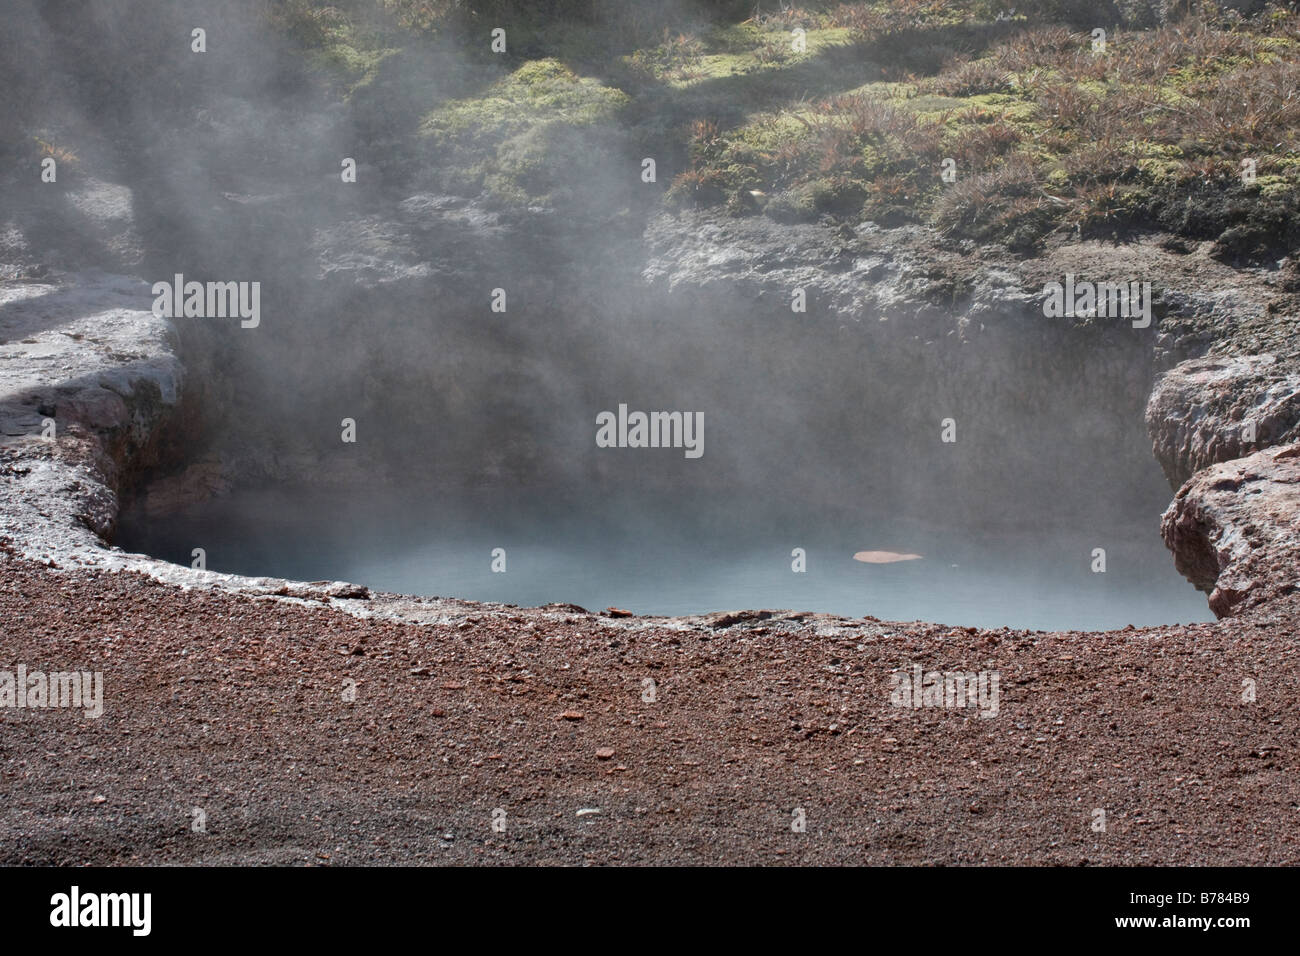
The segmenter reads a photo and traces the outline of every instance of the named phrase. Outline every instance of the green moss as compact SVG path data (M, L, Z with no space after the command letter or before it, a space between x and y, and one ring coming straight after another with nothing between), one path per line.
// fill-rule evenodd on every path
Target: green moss
M1082 225L1101 231L1146 223L1202 237L1225 234L1266 204L1276 233L1300 182L1300 157L1288 150L1294 139L1292 106L1272 93L1289 85L1287 66L1300 58L1300 15L1278 12L1232 28L1192 20L1165 30L1113 30L1106 56L1089 56L1086 33L1046 29L1071 4L1036 2L1018 12L1014 26L990 24L1005 0L804 0L797 7L755 11L743 22L721 22L627 5L627 12L593 19L589 7L511 9L509 55L474 60L484 73L508 62L511 71L477 92L430 107L425 88L390 84L414 35L454 34L462 4L408 0L356 3L333 0L283 0L275 7L313 63L365 103L359 113L392 110L419 133L402 141L414 166L460 190L484 189L508 203L563 203L585 182L600 180L625 188L608 157L630 141L675 174L670 200L723 204L737 215L762 210L777 218L871 217L881 221L934 221L950 232L1029 249L1052 229ZM1224 242L1234 250L1263 248L1259 225ZM1258 180L1247 188L1234 173L1243 155L1258 160ZM942 184L938 165L949 156L957 161L958 183ZM792 28L799 25L806 46L796 51ZM1236 90L1250 103L1234 113ZM473 69L455 90L472 89ZM1231 202L1214 198L1231 186Z
M359 49L347 43L338 43L309 54L309 61L322 70L342 75L347 96L373 81L382 62L399 51L393 48L371 49Z
M1148 157L1138 161L1138 168L1148 181L1159 184L1172 183L1179 181L1185 174L1185 163L1181 160L1169 158L1152 158Z
M526 62L476 96L449 101L428 112L419 128L426 143L443 158L442 163L457 184L481 186L504 201L513 203L561 201L553 190L564 180L581 179L581 169L597 161L596 140L606 135L618 111L628 103L629 96L594 79L581 77L554 58Z
M939 116L971 105L968 99L964 98L934 95L920 95L902 99L901 102L914 112Z
M1070 184L1070 178L1068 174L1065 170L1059 168L1055 168L1047 171L1045 178L1045 187L1049 190L1059 192L1065 190Z
M423 134L439 141L500 142L533 127L559 122L577 126L608 120L630 99L622 91L608 87L593 79L580 77L556 59L529 61L478 96L446 102L426 115L421 125Z
M819 57L834 48L852 43L853 32L845 28L807 29L804 36L805 48L801 53L793 49L793 32L782 30L761 30L750 22L718 29L705 36L702 51L692 59L689 69L677 75L660 74L658 78L665 79L675 88L685 88L704 82L721 78L759 73L773 73L812 63Z
M1261 196L1270 199L1281 200L1296 193L1297 189L1300 185L1300 178L1293 175L1261 175L1257 176L1254 186Z
M1023 96L1000 93L986 93L960 97L917 93L906 90L896 91L890 101L932 120L941 120L953 128L973 122L991 122L997 120L1011 122L1028 131L1037 124L1035 102Z
M286 0L270 14L271 21L301 47L308 62L346 96L373 80L380 65L385 59L399 51L403 37L372 16L361 16L321 0Z

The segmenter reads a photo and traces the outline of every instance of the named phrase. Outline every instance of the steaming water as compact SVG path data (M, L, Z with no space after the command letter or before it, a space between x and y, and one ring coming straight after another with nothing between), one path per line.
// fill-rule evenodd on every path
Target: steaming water
M502 602L525 606L568 601L594 610L612 606L648 614L679 614L752 608L791 609L990 627L1093 630L1213 620L1203 596L1179 575L1157 532L1159 514L1098 513L1071 528L963 529L897 514L772 514L769 502L699 494L600 496L499 490L457 500L453 509L416 493L374 496L278 488L246 489L167 519L147 520L137 513L124 514L118 545L188 565L193 547L205 548L209 570L310 580L348 580L380 590ZM924 559L884 565L861 564L851 556L861 550L916 552ZM1092 573L1092 549L1106 548L1106 573ZM793 573L791 550L806 550L807 573ZM491 571L494 548L506 550L506 572Z

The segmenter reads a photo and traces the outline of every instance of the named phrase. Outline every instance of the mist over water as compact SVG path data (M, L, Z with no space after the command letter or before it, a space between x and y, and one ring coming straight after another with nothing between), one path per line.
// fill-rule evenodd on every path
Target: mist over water
M349 580L381 590L530 605L571 602L596 611L611 606L639 613L672 615L752 608L805 610L896 620L920 619L965 626L1092 630L1212 620L1203 596L1175 572L1155 529L1159 516L1099 512L1085 529L1049 525L964 529L912 515L860 509L818 513L723 493L610 492L603 495L542 488L485 489L443 506L414 488L372 496L277 487L245 490L161 522L127 514L118 544L188 565L191 548L201 541L211 570L312 580ZM860 549L922 553L920 560L872 566L852 559ZM1107 572L1093 574L1091 549L1101 540L1107 545ZM804 548L807 572L792 572L793 548ZM491 570L497 547L505 551L505 573Z
M123 260L106 263L145 278L260 282L261 324L175 319L191 389L183 455L125 497L204 461L230 473L234 490L161 517L139 503L123 515L115 545L188 564L192 547L205 547L212 570L312 579L347 579L382 589L533 605L554 601L661 614L762 607L994 626L1097 628L1211 619L1203 598L1179 577L1156 529L1170 492L1150 454L1141 413L1152 379L1149 338L1063 339L1043 321L1005 321L975 340L955 344L956 305L886 324L875 315L837 315L814 297L808 314L792 315L787 294L754 296L743 264L737 281L671 293L642 279L652 251L643 236L684 156L664 148L660 126L638 127L638 110L664 109L663 124L690 118L669 89L653 89L600 131L565 126L559 149L539 164L556 206L541 211L450 192L445 157L415 133L432 106L489 89L519 65L435 39L386 58L345 103L253 4L113 2L85 21L78 4L17 4L12 46L25 45L24 93L2 108L81 144L86 165L129 186L133 242ZM704 456L690 461L678 450L596 448L595 416L619 406L704 416ZM76 203L14 206L26 226L86 233ZM775 237L760 264L781 269L796 228L764 222ZM851 559L858 550L917 552L923 560L874 567ZM195 24L207 28L211 52L192 55L187 40ZM658 185L638 179L647 152L661 161ZM340 157L358 159L357 183L339 181ZM357 444L339 442L340 420L357 422ZM1107 549L1107 573L1091 573L1092 549ZM957 419L958 441L940 444L945 417ZM792 548L807 551L807 573L791 572ZM495 288L508 292L508 312L488 310ZM491 550L506 550L508 571L491 572Z

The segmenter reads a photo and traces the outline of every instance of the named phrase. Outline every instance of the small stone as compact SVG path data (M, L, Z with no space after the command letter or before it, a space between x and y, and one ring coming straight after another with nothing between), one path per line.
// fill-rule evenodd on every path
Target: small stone
M100 794L95 794L92 798L90 802L94 804L100 804L104 803L108 800L104 795Z
M563 719L573 721L578 721L583 720L585 716L582 712L574 710L567 710L559 716Z
M615 754L615 749L607 747L603 747L596 750L596 757L601 760L607 760L612 758Z

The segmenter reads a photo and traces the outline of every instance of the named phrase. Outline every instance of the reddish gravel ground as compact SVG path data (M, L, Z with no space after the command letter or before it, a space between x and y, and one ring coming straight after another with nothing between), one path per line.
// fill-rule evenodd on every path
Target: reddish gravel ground
M1297 602L1291 597L1218 624L1088 634L984 631L802 616L690 624L523 610L440 626L361 620L329 607L170 587L132 573L63 573L0 554L0 613L5 641L0 668L95 669L105 673L105 713L98 721L68 710L0 709L4 801L0 821L0 862L12 864L237 863L314 864L444 863L1001 864L1293 864L1300 861ZM987 720L961 710L895 708L889 704L890 672L913 662L939 669L998 669L1001 679L1000 712ZM1242 679L1257 681L1257 701L1243 702ZM206 813L206 834L191 828L195 807ZM806 832L791 829L795 807L805 810ZM656 701L641 700L646 677L656 683ZM1093 830L1098 808L1106 810L1106 832ZM347 679L357 682L355 702L343 699ZM504 809L504 833L491 825Z

